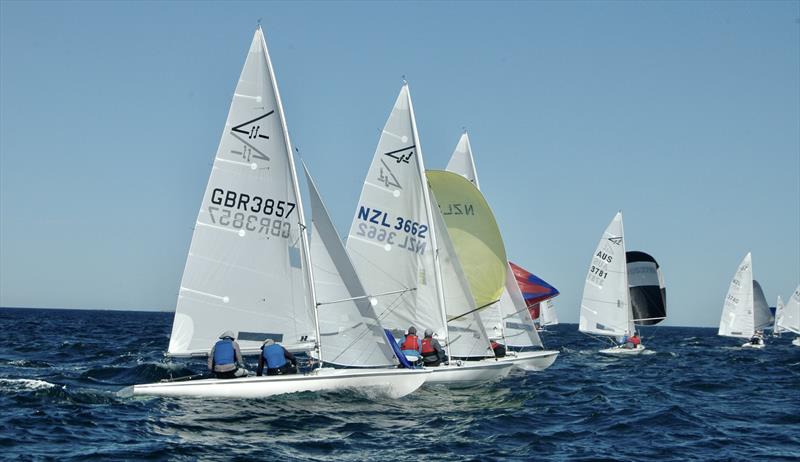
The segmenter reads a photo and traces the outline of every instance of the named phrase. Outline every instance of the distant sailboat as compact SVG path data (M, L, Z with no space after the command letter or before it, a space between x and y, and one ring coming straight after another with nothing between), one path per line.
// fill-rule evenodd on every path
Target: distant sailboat
M782 317L778 320L776 320L776 326L778 326L782 332L792 332L798 336L791 342L794 346L800 346L800 284L795 290L789 300L783 308L782 313Z
M539 325L542 326L542 305L549 300L561 294L557 289L545 281L529 271L512 262L509 262L518 287L522 294L529 311L531 318L535 321L539 320ZM549 322L549 326L557 323Z
M622 212L618 212L606 229L595 251L586 277L581 304L579 330L590 335L608 336L612 340L619 337L630 337L636 335L635 322L640 321L650 321L650 315L641 319L635 318L631 300L631 292L629 288L628 275L629 270L626 260L626 256ZM615 355L634 355L642 353L646 348L640 343L629 345L625 344L601 350L601 353Z
M780 295L777 296L775 314L774 312L773 337L779 337L782 332L787 331L781 325L784 315L784 303Z
M370 303L353 270L313 183L309 178L317 256L323 269L329 270L325 280L341 287L337 295L347 299L335 306L340 316L362 326L335 332L323 343L320 337L314 280L299 187L282 105L261 27L255 33L234 96L196 223L181 284L169 347L171 357L207 356L221 330L233 330L244 354L258 353L265 338L280 342L289 350L314 352L321 361L323 352L331 352L332 359L382 368L368 369L340 369L318 368L307 374L160 382L133 386L134 395L263 397L292 392L364 389L394 397L405 396L425 382L426 371L397 369L392 350L370 307Z
M518 283L518 270L526 271L508 261L505 265L505 282L500 299L487 308L480 311L480 318L493 340L501 340L507 348L507 355L501 360L513 362L517 368L532 371L544 370L554 362L560 352L553 350L545 350L535 326ZM468 135L465 131L460 138L448 164L446 170L462 176L471 182L476 188L480 189L479 181ZM541 300L557 295L558 291L545 283L548 289L548 295ZM542 348L542 350L529 352L530 348Z
M731 281L729 289L725 298L719 326L718 335L750 339L748 343L743 344L742 347L749 348L761 348L765 347L762 330L771 324L773 320L761 286L753 277L752 258L749 251L738 267L737 271Z
M555 309L554 303L552 299L549 299L539 303L540 307L539 325L543 329L547 326L551 326L559 324L557 313Z

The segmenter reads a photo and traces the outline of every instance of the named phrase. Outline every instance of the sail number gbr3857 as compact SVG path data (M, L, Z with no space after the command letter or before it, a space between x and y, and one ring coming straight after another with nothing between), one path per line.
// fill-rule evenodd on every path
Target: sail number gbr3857
M399 216L393 217L386 212L378 209L360 206L357 217L359 221L357 225L356 236L390 246L396 246L421 255L425 254L426 244L426 238L429 230L428 226Z
M213 224L230 228L254 232L268 236L287 238L291 235L291 223L288 219L295 209L296 203L257 196L253 196L231 190L216 188L211 193L211 203L208 207L209 218Z

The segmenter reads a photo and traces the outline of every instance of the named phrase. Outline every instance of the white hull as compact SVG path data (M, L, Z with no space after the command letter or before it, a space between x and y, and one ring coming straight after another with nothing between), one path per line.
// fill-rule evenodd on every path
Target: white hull
M509 352L503 357L497 360L501 362L510 362L517 368L527 371L543 371L553 364L560 352L553 350L544 350L542 351L514 352Z
M762 349L766 346L765 345L764 343L758 344L753 344L749 342L742 344L742 348Z
M488 359L479 361L452 361L450 365L443 364L437 367L426 368L425 370L431 370L433 373L428 376L425 383L446 385L452 387L467 387L474 386L504 378L509 374L512 368L513 364L508 362L504 362L493 359Z
M308 375L300 374L240 378L234 379L204 379L193 381L153 383L133 386L133 395L139 395L202 397L260 398L289 393L354 390L395 398L403 397L419 388L431 374L429 370L387 369L334 369L327 368L316 370Z
M640 344L633 348L627 348L623 346L618 346L605 349L599 351L600 353L608 355L623 356L639 355L644 352L646 348Z
M796 346L800 346L800 337L796 337L792 342L792 344Z

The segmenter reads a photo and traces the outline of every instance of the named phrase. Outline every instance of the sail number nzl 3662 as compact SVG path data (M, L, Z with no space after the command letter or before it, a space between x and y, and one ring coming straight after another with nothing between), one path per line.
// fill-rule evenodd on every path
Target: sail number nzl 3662
M208 207L209 216L213 224L240 229L276 237L288 238L291 233L291 223L288 219L296 207L295 203L241 193L235 191L216 188L211 193L211 201L212 205Z
M371 240L405 249L418 254L423 255L425 251L428 226L402 217L391 217L387 212L372 208L360 206L357 218L362 221L357 226L356 235Z

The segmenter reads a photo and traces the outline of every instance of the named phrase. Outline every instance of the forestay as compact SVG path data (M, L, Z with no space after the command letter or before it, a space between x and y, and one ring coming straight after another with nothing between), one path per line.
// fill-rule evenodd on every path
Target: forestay
M469 282L471 292L478 310L498 301L504 289L507 261L504 245L495 219L490 207L481 193L474 185L460 175L446 171L432 170L426 172L429 184L445 222L460 263ZM448 320L466 313L455 314L448 307Z
M429 328L441 334L446 332L436 282L431 239L421 172L424 168L414 132L408 87L404 84L382 132L360 196L346 246L355 267L368 293L375 294L407 290L397 295L382 297L375 308L382 325L392 329L396 334L413 325L419 329Z
M588 333L612 336L619 336L634 333L629 301L622 212L618 212L606 229L594 253L586 277L580 311L579 330Z
M289 349L314 342L313 304L302 235L303 213L299 198L291 151L278 91L261 28L254 35L248 55L237 85L195 226L180 289L169 347L170 355L206 354L224 329L235 331L243 351L255 352L267 336L283 343Z
M650 325L659 323L666 318L666 290L663 283L663 278L657 261L649 254L639 251L627 251L626 256L628 280L631 307L635 324Z
M324 358L326 362L346 366L375 367L396 365L395 357L382 328L378 322L376 314L352 264L326 209L313 180L306 168L306 172L312 215L312 231L310 249L318 305L321 343L324 347Z
M748 252L740 264L730 284L728 292L725 298L719 327L718 335L735 337L748 338L754 334L755 330L753 310L753 282L751 253Z

